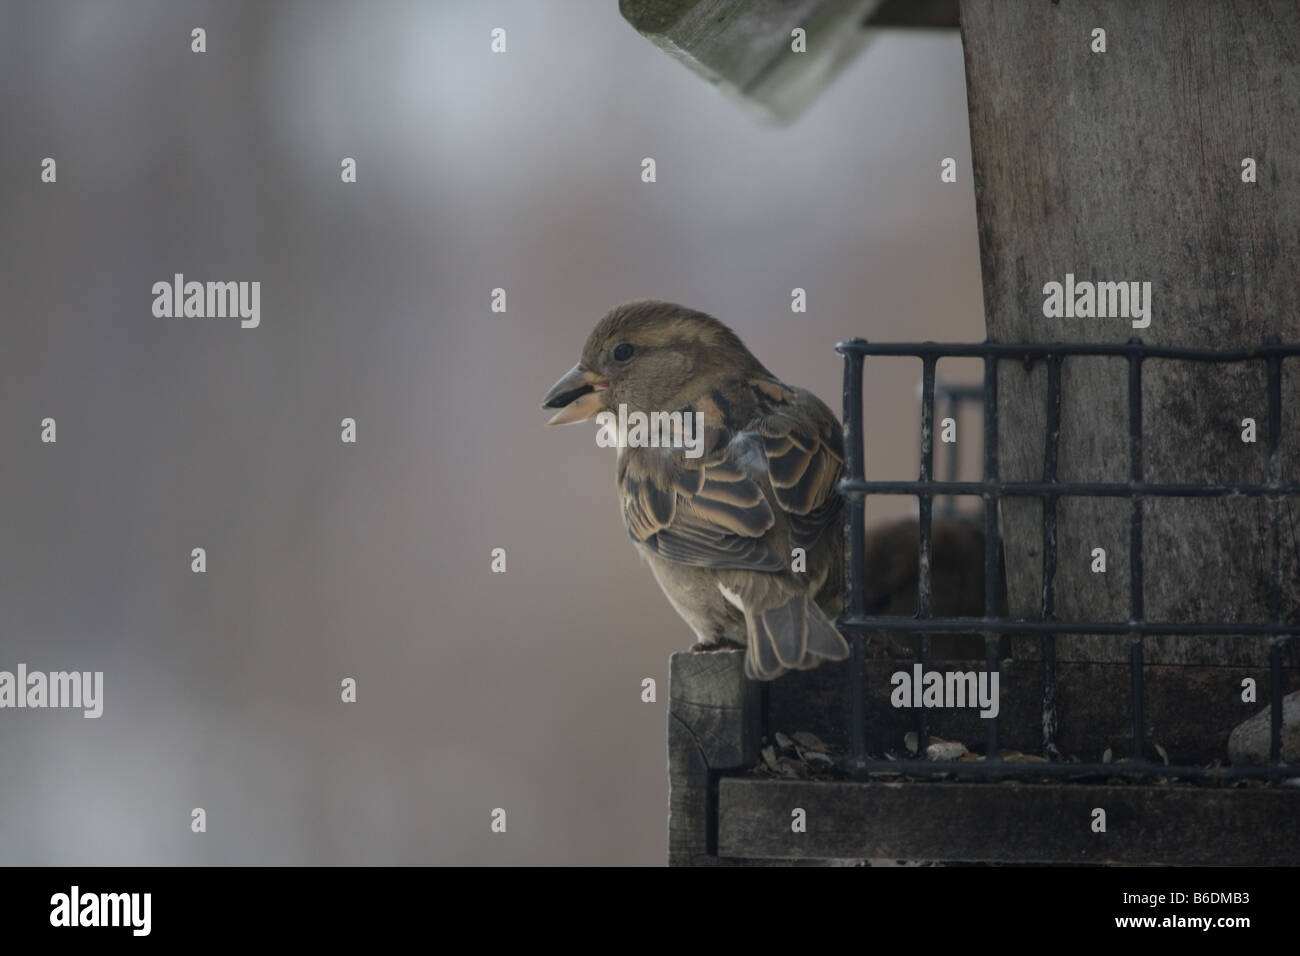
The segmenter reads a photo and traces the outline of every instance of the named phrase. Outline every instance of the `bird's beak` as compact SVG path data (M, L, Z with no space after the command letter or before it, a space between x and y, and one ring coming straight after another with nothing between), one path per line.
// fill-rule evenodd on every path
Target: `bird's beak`
M593 417L603 406L600 393L609 387L609 382L582 367L580 363L575 366L550 389L544 398L542 407L561 409L545 423L551 425L585 421Z

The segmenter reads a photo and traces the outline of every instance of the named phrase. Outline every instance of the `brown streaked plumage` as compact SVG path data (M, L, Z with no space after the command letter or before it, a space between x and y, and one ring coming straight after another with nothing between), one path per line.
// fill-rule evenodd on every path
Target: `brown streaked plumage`
M625 524L668 599L704 645L732 642L746 646L746 674L764 680L848 656L848 646L831 622L840 610L842 588L841 499L836 489L842 468L842 430L832 411L811 393L782 384L747 350L735 333L711 316L676 304L647 300L620 305L605 316L589 336L579 363L548 392L542 407L559 409L549 423L587 421L601 412L699 412L703 417L702 455L691 458L682 447L619 447L617 477ZM793 555L803 553L802 567Z

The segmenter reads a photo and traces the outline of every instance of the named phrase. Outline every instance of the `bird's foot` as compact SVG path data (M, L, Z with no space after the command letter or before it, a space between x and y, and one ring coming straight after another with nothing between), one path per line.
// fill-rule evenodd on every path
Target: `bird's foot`
M698 642L692 645L688 650L692 653L703 653L727 650L744 649L746 644L726 638L721 638L714 642L710 643Z

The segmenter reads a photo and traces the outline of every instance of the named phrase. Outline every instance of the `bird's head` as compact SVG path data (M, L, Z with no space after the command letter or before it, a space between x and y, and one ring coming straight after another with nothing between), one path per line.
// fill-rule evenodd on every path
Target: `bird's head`
M543 409L559 409L546 424L562 424L589 420L602 411L616 411L622 403L631 411L651 412L676 410L714 383L745 375L770 375L726 325L706 314L675 304L650 299L622 304L605 315L588 337L579 362L553 386L543 399Z

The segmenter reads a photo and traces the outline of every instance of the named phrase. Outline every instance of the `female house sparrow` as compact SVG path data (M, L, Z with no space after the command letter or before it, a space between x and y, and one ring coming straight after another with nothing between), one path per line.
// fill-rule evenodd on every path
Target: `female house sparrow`
M702 444L693 447L646 447L630 441L618 449L617 480L625 525L672 605L705 645L733 643L747 647L745 670L750 679L771 680L791 669L806 669L849 656L849 646L833 625L842 594L841 498L836 489L842 469L842 429L832 412L811 393L782 384L748 350L727 326L706 314L666 302L647 300L621 305L607 314L589 335L580 360L544 397L544 409L560 409L547 424L586 421L602 413L697 413L703 416Z

